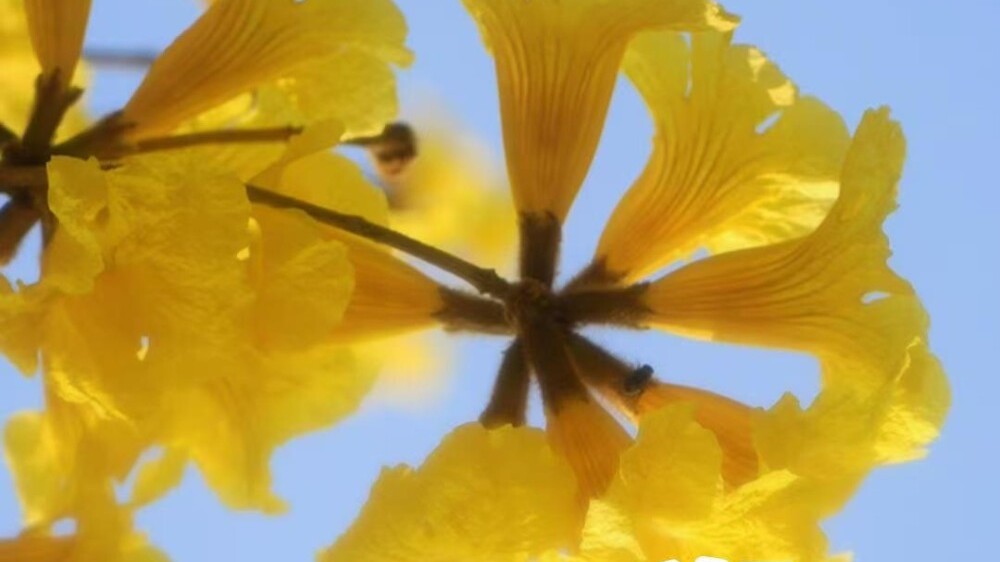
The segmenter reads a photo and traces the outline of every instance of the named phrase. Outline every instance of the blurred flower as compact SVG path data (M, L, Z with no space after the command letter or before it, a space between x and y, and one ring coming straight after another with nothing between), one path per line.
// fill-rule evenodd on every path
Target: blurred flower
M3 168L47 165L47 182L3 185L15 203L24 202L44 225L40 280L14 286L0 277L0 349L27 375L42 367L46 410L13 419L8 427L6 444L31 535L44 538L56 522L70 517L78 524L72 540L19 540L2 544L17 558L36 546L72 560L121 560L134 542L127 523L132 509L154 500L179 482L185 465L192 460L218 495L231 507L279 511L283 505L270 489L269 457L274 448L296 436L328 425L353 410L374 382L374 366L356 359L335 327L346 317L364 318L375 331L388 326L430 323L439 301L435 285L379 247L320 226L304 215L249 205L246 180L385 223L385 201L353 165L327 152L346 132L381 127L395 112L394 78L389 64L408 62L403 20L390 2L222 0L216 3L159 57L125 109L62 144L53 145L53 132L75 99L69 78L79 56L89 2L28 2L27 18L5 19L2 30L26 41L28 28L42 72L31 112L15 97L11 107L28 113L24 135L4 138ZM142 462L129 505L117 507L113 486L135 470L142 452L160 448L161 456ZM424 314L393 315L371 292L382 289L414 306L425 300ZM277 135L232 134L217 128L272 121L284 124ZM392 274L419 284L416 293L392 285ZM284 142L304 124L314 126L292 143ZM3 240L12 254L21 239ZM355 292L357 280L376 279L385 284L365 283Z
M465 258L507 269L514 255L516 239L516 223L514 213L500 173L479 140L464 130L441 110L427 109L417 111L418 118L414 122L418 134L412 133L410 142L419 145L419 152L404 164L386 157L391 154L391 135L381 134L379 143L368 145L389 199L392 225L396 230Z

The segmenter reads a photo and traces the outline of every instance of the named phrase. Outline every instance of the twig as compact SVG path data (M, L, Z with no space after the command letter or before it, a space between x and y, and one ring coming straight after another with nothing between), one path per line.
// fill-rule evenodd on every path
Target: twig
M11 193L20 191L26 188L35 188L47 186L47 176L45 166L14 166L0 165L0 192L7 193Z
M148 68L155 60L159 54L152 51L138 51L132 52L110 49L92 49L85 49L83 56L89 63L100 66L106 66L140 70Z
M278 208L301 210L314 219L322 223L383 245L394 248L449 273L467 282L482 293L500 299L505 299L510 291L510 284L497 274L495 270L482 268L444 251L428 245L395 231L368 221L360 216L344 214L253 185L247 185L248 196L252 202Z

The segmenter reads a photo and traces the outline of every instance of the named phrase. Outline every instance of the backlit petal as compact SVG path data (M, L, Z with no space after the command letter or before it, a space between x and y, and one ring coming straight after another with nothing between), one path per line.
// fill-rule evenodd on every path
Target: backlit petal
M29 117L35 93L35 81L39 74L39 64L34 53L25 14L26 2L22 0L0 0L0 63L0 93L0 122L13 131L19 132L23 131ZM57 138L64 138L63 133L78 131L85 122L81 104L76 104L71 108L61 124ZM80 80L81 69L77 69L77 84ZM72 10L76 7L68 6ZM72 2L63 2L68 5Z
M879 465L908 461L923 456L925 446L937 437L950 403L950 393L941 366L922 344L916 344L909 349L904 367L897 376L864 393L852 387L832 386L825 389L807 409L801 408L794 397L787 395L764 415L759 415L755 436L763 465L770 470L786 469L806 479L817 509L832 511L840 508L867 473Z
M898 375L909 347L926 336L927 317L909 284L892 272L886 263L891 251L880 225L895 206L896 187L904 157L904 140L898 125L888 119L888 110L868 112L859 128L843 167L840 197L824 222L811 235L797 240L711 257L676 271L651 285L645 301L654 312L650 321L669 330L728 341L801 350L815 354L823 362L825 375L842 377L861 385L877 385Z
M40 343L40 324L44 311L44 303L36 291L23 289L16 293L6 279L0 275L0 348L6 358L25 374L31 374L36 371L38 363L38 347Z
M793 495L796 477L788 472L772 472L732 491L724 490L720 473L721 455L713 434L691 420L691 406L668 406L644 419L635 445L623 455L620 473L603 500L619 514L604 509L588 515L587 527L612 525L621 533L631 533L641 546L647 560L693 560L699 556L712 556L729 560L790 560L813 561L825 553L825 541L815 519ZM602 546L599 540L590 542L590 550Z
M636 402L636 409L640 415L647 415L671 404L691 404L693 408L693 418L699 425L713 432L723 453L722 473L728 484L740 485L757 476L758 470L758 462L753 433L753 408L717 394L695 388L665 383L653 382L645 388Z
M342 118L351 127L368 128L394 112L395 107L378 107L388 101L393 84L388 64L407 64L412 56L403 45L407 29L397 9L387 0L356 2L348 0L221 0L214 4L159 57L125 108L123 119L137 126L130 132L136 138L166 133L200 113L259 86L274 84L299 100L299 108L307 119ZM322 80L309 75L321 68Z
M604 232L594 259L605 271L606 281L635 281L703 248L714 253L791 239L809 233L822 220L836 196L839 169L850 137L839 116L816 99L798 97L795 86L755 47L730 44L731 34L710 32L685 35L669 32L644 33L630 44L623 67L647 103L656 127L652 155L642 174L617 207ZM758 132L759 127L772 121L768 129Z
M530 559L547 550L568 546L579 523L579 513L576 508L574 480L568 466L549 450L543 434L537 430L507 427L489 431L476 423L458 428L444 440L419 469L402 466L384 470L357 520L319 559L328 562L356 562L396 560L517 562Z
M387 336L433 326L434 316L443 306L436 283L398 258L385 248L361 238L330 227L322 227L323 237L344 244L355 278L353 291L342 322L332 328L333 340L340 342ZM294 139L286 155L277 163L252 181L265 187L342 213L360 216L377 224L387 224L388 210L384 195L364 178L359 168L344 157L326 151L319 139ZM300 213L290 213L307 221L312 221Z
M271 489L270 456L278 446L299 435L326 427L354 411L373 383L375 372L355 363L348 349L319 347L305 352L261 355L248 347L241 362L233 362L228 373L176 397L177 403L185 406L169 413L164 436L165 444L186 454L195 462L208 483L227 505L236 509L258 509L273 513L284 511L286 505Z
M721 11L715 3L704 0L583 0L574 2L506 0L463 0L466 7L478 23L484 42L495 58L509 176L517 209L523 213L552 213L560 220L564 219L589 168L602 131L607 110L625 48L634 34L643 29L663 28L685 30L712 28L732 29L736 19Z
M593 400L570 399L559 405L557 409L546 409L547 420L546 431L552 448L567 459L576 474L582 498L601 497L618 470L620 454L631 444L631 438L611 414Z
M44 74L49 75L58 70L63 84L70 83L82 50L83 40L91 6L91 0L25 0L24 4L32 43L35 53Z

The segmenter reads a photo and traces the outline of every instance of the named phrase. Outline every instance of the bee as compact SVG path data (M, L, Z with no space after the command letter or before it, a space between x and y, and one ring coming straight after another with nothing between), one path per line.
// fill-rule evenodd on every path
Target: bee
M362 147L367 150L372 159L376 174L391 195L393 191L398 191L404 182L407 169L418 155L418 143L416 134L411 126L402 122L389 123L380 134L372 136L355 138L346 140L346 144Z
M654 374L654 369L648 365L642 365L628 374L623 382L624 390L628 396L639 396L651 380Z

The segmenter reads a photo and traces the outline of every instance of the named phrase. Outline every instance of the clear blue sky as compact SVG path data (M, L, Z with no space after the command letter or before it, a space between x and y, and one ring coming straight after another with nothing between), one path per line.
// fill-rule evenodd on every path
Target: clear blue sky
M895 247L894 266L914 283L933 315L932 344L950 372L955 398L952 414L929 460L876 472L845 511L826 525L835 548L854 550L860 562L919 562L985 559L999 530L1000 483L996 475L1000 460L996 401L1000 387L993 363L1000 344L1000 251L1000 197L994 172L998 158L997 49L990 41L1000 7L994 0L968 0L958 3L851 0L825 2L732 0L725 5L745 18L736 38L763 48L805 92L823 98L854 126L865 108L888 103L904 126L910 145L899 210L887 226ZM142 513L139 524L178 561L223 560L306 560L340 533L357 512L381 466L403 462L417 464L450 428L475 418L486 401L502 341L469 339L459 342L457 364L441 392L428 402L404 409L376 396L353 418L328 431L303 438L279 451L274 460L276 488L292 505L291 514L277 519L225 511L192 471L181 489ZM458 0L397 0L408 16L418 62L402 79L404 89L433 93L499 152L500 131L492 66ZM808 398L816 389L817 368L811 359L773 352L688 342L660 334L601 334L599 338L624 355L652 363L669 377L723 391L751 403L767 406L788 389ZM647 154L650 126L637 96L625 85L619 88L599 156L567 227L567 271L586 262L612 204L639 170ZM95 0L90 46L160 49L198 12L193 1ZM0 363L0 416L41 403L37 380L24 380ZM137 79L134 75L101 73L89 99L93 107L104 112L123 102ZM6 469L0 470L0 536L17 532L19 516ZM6 272L13 277L32 275L29 260L21 260Z

